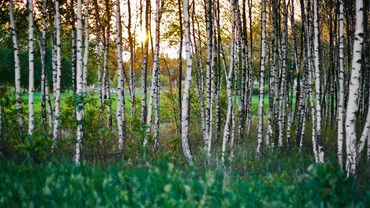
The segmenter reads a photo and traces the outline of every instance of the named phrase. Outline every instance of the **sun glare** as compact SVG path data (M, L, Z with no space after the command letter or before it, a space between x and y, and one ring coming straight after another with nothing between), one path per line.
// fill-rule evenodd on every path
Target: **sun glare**
M140 42L144 42L146 39L146 34L145 30L140 30L139 32L138 30L137 37Z

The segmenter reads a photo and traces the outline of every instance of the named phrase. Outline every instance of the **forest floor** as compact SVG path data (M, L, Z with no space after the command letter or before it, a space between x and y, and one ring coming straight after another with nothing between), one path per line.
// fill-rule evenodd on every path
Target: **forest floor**
M351 177L347 178L343 172L333 165L327 164L320 166L313 164L306 167L306 161L292 157L280 157L279 161L266 159L259 161L243 161L240 167L234 165L226 169L202 166L179 166L175 163L160 160L148 166L136 165L129 162L103 166L85 163L78 167L71 162L55 161L35 165L27 162L19 164L7 161L1 160L0 165L0 207L147 207L369 207L370 203L369 181L359 181Z

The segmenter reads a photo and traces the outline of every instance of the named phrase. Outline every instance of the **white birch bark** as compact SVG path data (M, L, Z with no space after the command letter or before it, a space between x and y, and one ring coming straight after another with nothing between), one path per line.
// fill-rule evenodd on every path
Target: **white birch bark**
M207 158L210 158L211 143L212 133L212 125L213 121L212 114L212 84L213 86L212 77L212 64L213 56L212 58L213 53L212 36L213 36L212 23L212 15L211 0L207 0L205 3L205 12L207 36L207 51L206 72L206 126L207 136L205 139L205 148L207 152Z
M192 157L189 145L188 133L189 125L189 113L190 111L189 106L190 92L190 88L192 80L192 56L190 36L190 29L189 6L189 0L184 0L183 4L184 10L183 8L184 16L185 41L186 61L186 70L185 75L184 90L182 99L181 114L181 134L182 148L184 155L188 162L192 162Z
M324 161L324 155L323 148L321 142L321 108L320 87L320 73L319 52L319 28L318 9L317 0L314 0L314 18L313 22L314 26L314 61L315 77L315 81L316 101L315 106L316 128L316 139L318 155L318 163L323 163Z
M129 42L130 60L129 71L130 75L129 79L130 95L132 107L131 108L131 117L133 117L135 115L136 111L136 102L135 95L134 72L134 50L135 52L134 47L131 29L131 18L132 20L131 11L131 5L130 0L127 0L128 16L128 36Z
M356 123L356 113L358 109L359 85L360 73L362 61L361 57L362 53L363 46L364 20L364 14L363 12L364 8L363 4L363 0L356 0L356 16L355 35L354 39L352 56L350 84L349 85L349 92L347 106L346 119L345 123L346 141L346 170L348 174L356 174L357 156L358 152L357 139L355 127Z
M53 120L54 118L53 125L53 137L52 152L55 148L57 142L59 138L59 132L60 112L60 93L61 73L61 60L60 37L60 25L59 4L59 0L55 0L55 17L56 47L56 67L56 80L54 92L54 115Z
M338 75L339 83L339 96L337 122L337 145L338 151L337 149L338 162L341 168L343 168L343 153L344 131L344 111L345 113L344 104L344 70L343 62L344 56L344 7L343 3L344 4L343 0L339 0L339 71Z
M14 61L15 81L16 101L16 106L18 121L18 126L20 130L20 134L22 138L23 135L24 121L23 115L22 104L21 83L20 63L18 45L18 41L15 22L14 20L13 5L14 7L13 0L9 0L9 10L10 24L10 28L12 36L13 47L14 51Z
M74 0L71 0L70 3L70 7L71 23L72 27L71 31L72 43L72 80L72 88L73 92L76 92L76 52L77 54L76 45L76 34L75 19L74 4Z
M89 17L88 13L89 7L89 0L85 0L85 23L84 27L85 33L83 58L83 86L84 94L87 86L88 68L88 63L89 45L89 31L88 33L89 27Z
M263 109L264 89L264 76L265 66L266 46L266 0L262 0L262 7L261 28L262 28L261 35L261 43L260 70L259 95L258 114L258 129L257 144L257 148L256 152L257 156L260 156L263 142Z
M356 162L358 163L362 152L365 146L366 142L370 129L370 110L368 110L368 111L365 123L364 128L360 137L359 144L358 142L357 155ZM370 145L368 144L367 144L368 146ZM370 101L370 97L369 100ZM369 103L370 106L370 102Z
M33 134L34 126L34 74L34 30L33 9L33 0L28 0L29 25L28 47L29 63L29 76L28 97L28 111L29 109L28 116L28 136L31 138Z
M283 27L281 45L281 82L278 100L278 129L278 146L281 147L283 146L284 129L285 129L284 121L285 113L284 103L286 95L286 73L287 51L287 9L286 0L283 0Z
M235 36L235 26L236 6L238 4L238 0L233 0L232 3L232 33L231 40L230 57L230 61L229 70L227 73L225 67L225 71L227 90L227 103L228 101L226 117L224 128L224 130L222 144L221 160L224 165L225 160L226 150L227 145L230 134L230 130L232 115L233 108L232 93L232 78L234 67L234 58Z
M148 33L149 27L149 18L150 4L151 0L147 0L146 2L145 9L145 32L144 51L142 66L141 65L142 73L142 90L143 96L142 94L141 109L141 120L144 125L146 121L147 107L147 77L148 57L148 50L149 42L148 37L149 31Z
M76 109L77 125L77 137L75 149L75 163L80 166L81 158L82 143L83 135L83 114L84 110L83 97L84 96L83 91L83 73L82 46L82 23L81 0L77 0L77 59L76 74L76 78L77 84L76 89L77 97L76 95L77 103Z
M40 43L40 47L41 73L41 113L42 126L42 130L45 135L47 134L46 127L46 94L45 90L46 76L45 68L46 58L46 5L47 1L43 0L42 9L42 35Z
M124 81L122 63L122 55L121 38L122 34L121 27L121 21L120 4L120 0L116 0L115 2L116 10L116 40L117 54L118 76L117 97L118 97L116 113L118 130L118 146L119 152L123 158L124 150L124 141L125 137L124 132L124 116L125 118L124 111Z
M154 107L157 112L159 111L159 89L157 88L159 84L159 65L160 43L160 29L161 7L161 2L160 0L156 0L156 4L157 6L156 10L155 29L155 48L153 64L152 75L151 85L151 89L148 106L147 119L147 134L144 139L143 146L146 147L149 134L150 134L151 130L152 119L153 103L154 101ZM159 115L155 115L155 124L153 129L154 131L155 136L158 136L159 127L159 123L157 124L157 120Z

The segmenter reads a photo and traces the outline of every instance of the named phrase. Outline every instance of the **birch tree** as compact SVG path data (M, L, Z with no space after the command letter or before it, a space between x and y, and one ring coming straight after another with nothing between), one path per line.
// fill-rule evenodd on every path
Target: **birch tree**
M31 139L33 134L34 128L34 77L34 30L33 9L33 0L28 0L29 25L28 44L29 67L29 75L28 96L28 135Z
M81 0L77 0L77 55L76 78L77 83L76 90L76 95L77 103L76 107L77 129L77 137L75 149L75 162L78 166L79 165L81 161L81 154L83 134L83 119L84 107L83 98L84 94L83 85L83 71L82 48L82 14L81 9L82 5Z
M207 157L209 158L211 153L211 149L212 127L213 120L212 115L212 79L213 81L212 72L212 63L213 47L212 42L213 38L212 21L212 7L211 0L206 0L205 5L205 17L206 21L207 39L207 51L206 72L206 126L207 136L205 139L205 148L207 152Z
M124 81L122 63L122 52L121 41L122 37L121 24L120 3L120 0L116 0L115 2L116 10L116 40L117 54L118 76L117 97L118 97L116 113L118 130L118 138L119 136L118 148L121 155L123 158L124 148L125 133L124 130L125 115L124 106Z
M76 92L76 66L77 62L76 58L77 54L76 41L76 34L75 17L74 4L74 0L71 0L70 3L70 7L71 23L72 27L71 31L72 43L72 80L72 86L73 92Z
M41 88L41 114L42 126L42 130L45 135L47 134L46 127L46 89L45 91L46 85L46 57L46 9L46 5L47 1L43 0L42 7L42 35L40 43L40 47L41 73L41 84L40 82Z
M160 95L159 88L159 66L160 44L160 23L162 6L161 4L161 0L156 0L156 7L155 30L155 48L152 73L151 89L148 106L147 119L147 134L151 133L152 115L153 101L154 103L155 117L154 132L154 136L155 140L159 139L157 138L159 133L159 93ZM143 146L146 147L148 138L148 135L144 138Z
M183 152L188 162L192 162L192 155L190 150L188 138L189 120L189 111L190 113L189 105L190 93L190 89L192 78L192 55L190 35L190 28L189 5L189 0L183 0L184 23L185 33L185 40L186 62L186 70L184 86L184 91L182 99L181 114L181 128L182 148Z
M258 156L261 155L261 151L263 140L263 109L264 89L264 76L265 66L266 46L266 0L262 0L262 6L261 27L262 28L261 35L261 46L260 67L260 73L259 94L258 115L258 129L257 144L257 148L256 152Z
M283 27L281 39L281 77L279 93L278 100L278 146L281 147L283 146L284 129L285 129L284 121L285 113L284 103L286 95L286 72L287 66L286 68L287 56L287 9L286 0L283 0Z
M179 47L179 54L178 58L179 62L178 69L179 74L178 85L178 103L179 117L181 121L182 115L182 67L182 59L183 41L183 28L182 11L181 6L182 0L178 0L178 7L179 25L179 29L180 33L179 36L180 40ZM189 32L190 30L190 22L189 24ZM182 124L180 126L180 131L181 133L181 128ZM190 39L190 34L189 36L189 41Z
M60 35L60 25L59 4L59 0L55 0L55 19L56 43L56 66L55 64L56 72L56 81L54 91L54 95L55 99L54 100L54 109L53 136L53 142L52 149L53 151L56 146L56 145L59 135L60 110L60 93L61 73L61 62Z
M18 125L18 126L20 130L20 135L22 139L23 136L24 120L23 116L22 103L21 84L20 61L19 56L18 41L16 27L14 19L14 15L13 8L14 7L13 0L9 0L9 7L10 27L14 52L14 61L15 81L16 102L16 105Z
M148 36L149 32L149 19L150 5L151 1L147 0L146 2L145 9L145 31L144 50L143 59L141 67L142 71L142 92L141 113L141 118L142 124L145 124L146 120L147 108L147 76L148 58L148 54L149 40Z
M85 0L85 23L84 27L85 33L83 58L83 90L86 90L87 85L88 67L88 63L89 45L89 17L88 13L89 9L89 0Z
M230 128L232 130L231 126L232 118L233 107L232 94L232 77L234 69L235 56L234 52L235 46L235 34L236 20L237 10L238 0L233 0L232 3L232 25L231 38L230 57L230 61L229 70L227 73L225 67L225 71L227 90L227 110L223 136L222 145L221 160L224 165L225 159L226 151L228 140L230 136Z
M133 117L135 115L136 109L135 88L134 79L134 46L131 29L131 17L132 19L131 12L131 7L130 0L127 0L128 16L128 39L129 43L130 59L129 69L130 73L129 84L131 102L132 106L131 111L131 116Z
M321 108L320 87L320 73L319 52L319 28L318 9L317 0L314 0L314 24L314 58L315 80L316 101L315 105L316 107L315 111L316 123L316 137L318 156L318 163L323 163L324 161L324 155L321 138Z
M351 68L351 74L349 86L349 92L347 106L346 118L345 122L346 144L346 170L348 174L356 174L357 156L358 152L356 130L355 132L356 117L356 113L358 109L358 105L359 85L360 72L362 61L363 38L364 28L364 15L363 11L364 9L363 0L356 0L356 14L355 35L353 45L352 59ZM367 130L366 128L363 130Z
M339 165L343 168L343 153L344 131L344 95L344 67L343 63L344 55L344 21L343 0L339 0L339 69L338 77L339 81L339 101L338 105L337 126L337 136L338 160Z

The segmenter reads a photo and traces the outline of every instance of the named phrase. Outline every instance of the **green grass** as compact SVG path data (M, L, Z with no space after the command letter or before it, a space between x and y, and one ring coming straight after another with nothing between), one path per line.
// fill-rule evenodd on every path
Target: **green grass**
M145 168L129 164L123 165L119 164L103 167L84 163L79 168L70 162L52 162L34 166L27 164L18 164L0 161L0 207L9 207L121 207L321 207L342 207L346 206L361 207L368 207L370 193L367 186L360 188L355 185L353 178L347 179L344 174L334 167L329 165L320 166L312 165L298 175L293 173L295 169L270 172L272 168L264 173L258 172L258 168L239 173L226 173L220 169L214 168L183 168L169 162L159 161L153 165Z

